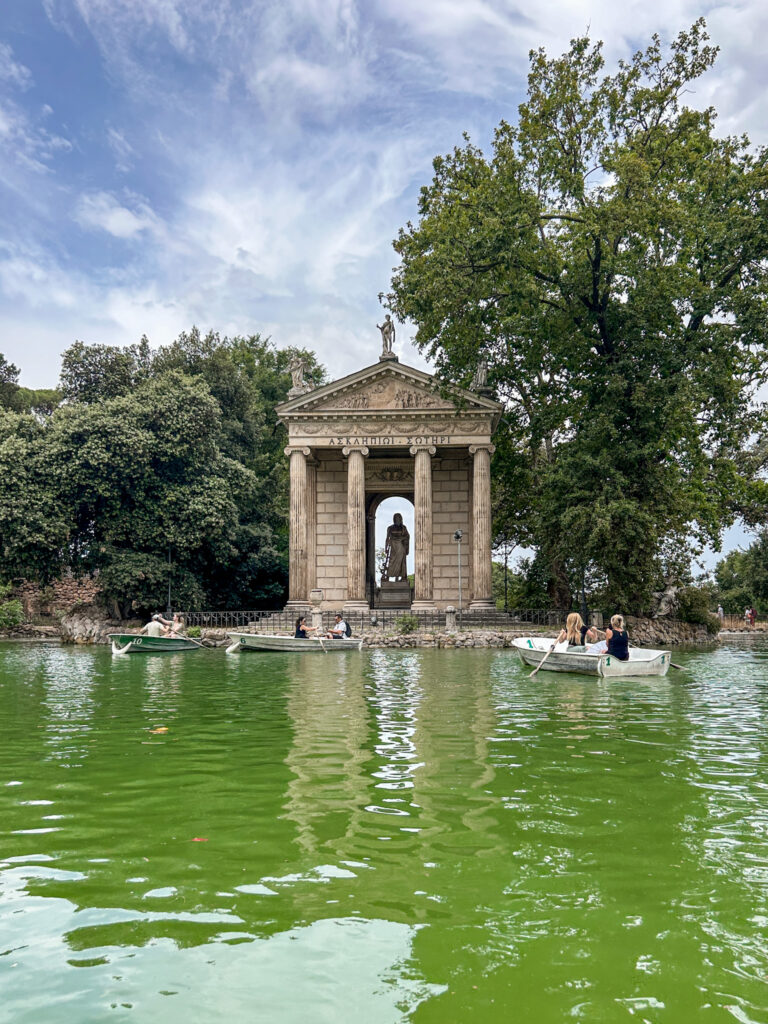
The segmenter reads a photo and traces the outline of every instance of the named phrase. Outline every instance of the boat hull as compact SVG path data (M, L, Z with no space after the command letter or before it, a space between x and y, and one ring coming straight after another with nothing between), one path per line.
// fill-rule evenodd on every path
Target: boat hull
M320 653L345 650L360 650L362 646L362 638L353 638L335 639L305 638L307 639L276 635L227 632L228 637L234 642L226 649L228 653L250 650L265 652L271 651L284 652L315 652Z
M557 649L551 652L540 670L547 671L586 674L599 677L611 678L615 677L664 676L669 671L671 652L664 650L631 648L629 661L621 661L609 654L588 654L584 648L568 649L559 644ZM555 638L525 637L513 640L513 645L523 663L535 668L541 664L553 644Z
M158 637L146 636L135 634L124 634L115 633L107 635L112 644L112 649L114 654L139 653L166 653L197 649L199 645L186 638L165 636Z

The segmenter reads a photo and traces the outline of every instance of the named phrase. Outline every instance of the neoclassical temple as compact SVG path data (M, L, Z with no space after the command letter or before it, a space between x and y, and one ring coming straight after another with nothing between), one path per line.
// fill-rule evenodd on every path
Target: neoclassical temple
M479 391L454 389L447 399L431 375L400 363L386 346L378 362L334 382L311 390L303 382L301 366L294 367L294 387L277 411L289 433L290 507L289 609L307 610L311 591L322 591L321 607L359 614L374 606L377 593L375 534L376 509L386 497L400 496L414 503L415 530L410 542L414 553L415 571L412 609L430 611L458 605L460 572L464 607L479 609L491 607L491 478L492 436L502 408ZM460 545L454 537L461 530Z

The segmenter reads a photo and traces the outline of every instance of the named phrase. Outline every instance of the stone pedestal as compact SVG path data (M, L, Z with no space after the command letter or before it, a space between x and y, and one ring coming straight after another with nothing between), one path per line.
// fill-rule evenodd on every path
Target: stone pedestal
M383 581L380 588L379 597L377 603L377 607L383 609L400 609L407 610L411 609L411 590L409 582L406 579L401 581Z

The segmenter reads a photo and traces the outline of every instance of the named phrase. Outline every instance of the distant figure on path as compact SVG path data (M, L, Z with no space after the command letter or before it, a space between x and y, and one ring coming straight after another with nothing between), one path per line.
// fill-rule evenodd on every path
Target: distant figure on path
M395 339L395 327L389 314L385 314L384 324L376 326L381 331L382 339L382 354L391 354L393 350L393 346Z
M382 581L407 579L407 555L409 551L409 544L410 536L407 528L403 523L401 513L395 513L392 524L388 527L385 542L385 562L382 574Z
M752 606L749 613L750 623L751 628L754 628L756 620L757 614L754 606Z
M717 615L721 623L725 622L724 621L724 610L722 605L718 605L717 611Z

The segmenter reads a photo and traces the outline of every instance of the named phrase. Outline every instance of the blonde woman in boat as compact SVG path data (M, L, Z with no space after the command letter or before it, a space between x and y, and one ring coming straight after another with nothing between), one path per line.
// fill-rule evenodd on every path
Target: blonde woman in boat
M569 646L584 646L587 640L593 642L597 640L597 632L592 628L585 625L579 613L573 612L567 616L565 628L559 634L556 642L560 643L567 640Z
M607 653L617 658L617 660L624 661L629 660L629 648L628 635L626 630L623 616L619 614L611 616L611 627L606 629L605 634L607 645Z

